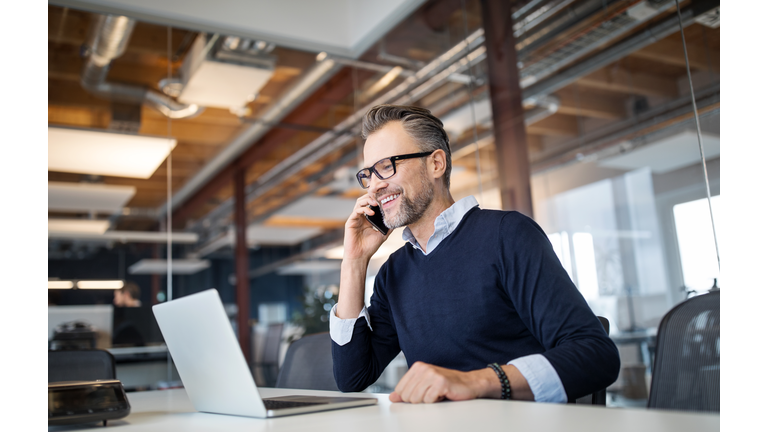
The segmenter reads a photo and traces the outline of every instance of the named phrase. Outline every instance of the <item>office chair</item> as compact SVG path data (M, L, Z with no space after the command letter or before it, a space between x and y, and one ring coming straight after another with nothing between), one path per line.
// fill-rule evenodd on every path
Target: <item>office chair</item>
M273 323L268 326L264 340L264 344L260 353L260 359L254 364L261 373L262 382L258 384L261 386L270 387L274 385L279 369L279 357L284 323Z
M703 295L693 297L676 306L665 315L660 323L657 335L656 355L653 369L648 408L654 408L692 411L719 412L720 366L720 291L716 290Z
M69 381L85 381L115 379L116 375L115 368L115 359L109 351L95 349L93 350L48 350L48 382Z
M584 396L575 400L575 404L589 404L593 405L606 406L606 389L602 389L590 395ZM610 325L608 319L604 317L596 316L602 325L607 335L610 333Z
M293 342L289 347L278 376L276 387L281 388L290 388L339 391L333 375L332 350L332 345L329 332L305 336Z

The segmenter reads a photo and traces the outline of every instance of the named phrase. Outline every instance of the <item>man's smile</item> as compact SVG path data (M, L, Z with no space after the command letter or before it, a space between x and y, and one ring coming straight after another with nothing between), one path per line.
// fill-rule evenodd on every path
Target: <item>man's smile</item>
M389 207L395 204L390 204L391 202L400 197L401 193L399 193L395 194L389 195L380 200L380 201L382 208L386 208Z

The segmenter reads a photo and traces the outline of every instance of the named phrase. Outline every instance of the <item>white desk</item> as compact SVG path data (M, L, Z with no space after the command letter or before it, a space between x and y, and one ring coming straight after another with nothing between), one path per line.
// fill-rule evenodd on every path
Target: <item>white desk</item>
M651 432L693 430L698 432L719 431L720 415L697 414L639 409L631 409L491 400L476 400L464 402L445 402L428 405L392 404L386 394L359 394L379 398L379 405L269 419L258 419L196 412L183 389L174 390L128 393L132 408L131 414L123 419L109 422L108 426L120 431L162 432L173 431L278 431L359 431L364 432L387 431L460 431L465 432L511 430L518 431ZM260 390L264 397L295 394L336 395L332 392L264 388ZM99 425L91 426L67 426L49 427L49 431L105 429Z

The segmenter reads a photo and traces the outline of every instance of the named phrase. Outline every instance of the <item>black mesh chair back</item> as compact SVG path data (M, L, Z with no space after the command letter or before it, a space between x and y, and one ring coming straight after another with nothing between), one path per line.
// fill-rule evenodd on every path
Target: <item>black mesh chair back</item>
M295 341L289 347L277 379L276 388L290 388L339 391L333 375L332 350L332 344L329 332L307 335Z
M719 412L720 388L720 294L719 290L691 298L675 307L665 315L659 326L657 337L657 344L648 407L653 408L690 411Z
M259 359L255 363L256 370L254 372L259 386L268 387L273 387L276 381L279 367L280 348L281 348L284 323L273 323L268 326L262 347L260 351Z
M586 404L606 406L606 389L602 389L592 394L585 396L575 400L575 403L580 404ZM596 316L602 325L606 333L606 334L610 334L610 325L608 319L604 317Z
M84 381L116 379L115 366L115 359L109 351L93 349L95 350L48 350L48 382L69 381Z
M262 363L266 365L278 365L279 361L279 354L282 338L284 323L277 323L275 324L270 324L268 327L265 339L264 348L262 354Z

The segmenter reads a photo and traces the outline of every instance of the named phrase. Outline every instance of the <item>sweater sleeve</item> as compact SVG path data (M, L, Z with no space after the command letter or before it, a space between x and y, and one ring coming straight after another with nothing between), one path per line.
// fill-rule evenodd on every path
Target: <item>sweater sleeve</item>
M543 230L531 219L513 211L501 219L500 233L501 267L505 287L520 317L532 334L546 350L542 354L551 364L560 378L568 399L573 400L607 387L618 378L620 362L617 348L563 268Z
M383 268L375 279L374 290L368 310L370 321L370 326L364 317L359 317L355 322L351 338L346 344L340 345L334 341L332 345L333 367L334 375L338 388L344 392L353 392L362 391L375 382L389 363L395 358L400 351L399 342L389 309L385 293L381 290L386 273Z

